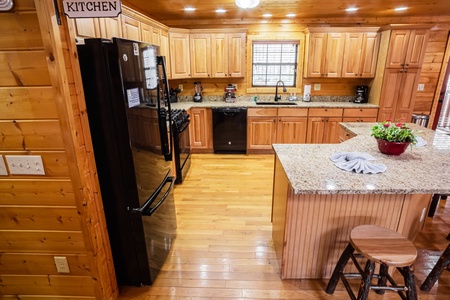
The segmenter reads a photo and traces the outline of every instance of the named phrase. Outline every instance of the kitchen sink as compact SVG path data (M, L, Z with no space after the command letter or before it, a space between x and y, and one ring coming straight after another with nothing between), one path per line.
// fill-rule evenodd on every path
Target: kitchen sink
M256 102L257 105L276 105L274 106L281 105L281 106L288 105L297 105L297 103L293 102Z

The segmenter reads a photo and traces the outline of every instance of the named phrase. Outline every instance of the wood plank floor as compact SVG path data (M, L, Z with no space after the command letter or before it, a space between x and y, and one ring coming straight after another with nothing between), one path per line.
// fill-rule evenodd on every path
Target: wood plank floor
M195 154L192 158L192 165L184 184L175 186L175 195L177 211L178 234L171 253L155 283L148 287L121 287L120 299L148 300L153 299L304 299L349 299L341 283L333 295L329 295L324 292L327 280L280 280L278 263L276 259L271 238L271 202L273 167L274 155L229 155ZM419 258L416 267L416 282L419 287L448 243L445 239L450 230L450 201L441 201L434 218L428 218L426 227L417 239L415 243L419 251ZM436 299L449 299L450 291L450 272L444 272L439 281L429 293L419 291L419 299L427 300ZM384 297L371 292L368 299L401 299L394 293L388 292Z

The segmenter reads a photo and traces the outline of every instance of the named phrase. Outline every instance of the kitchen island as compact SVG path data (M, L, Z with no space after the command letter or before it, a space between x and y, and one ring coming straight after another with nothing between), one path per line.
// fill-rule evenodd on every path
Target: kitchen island
M342 127L352 138L339 144L274 144L275 162L272 215L273 231L273 240L283 279L296 278L328 278L347 243L351 229L362 224L372 224L392 229L413 240L424 224L432 194L450 194L450 137L414 124L407 124L428 143L423 147L410 146L401 156L391 156L383 154L378 151L376 140L370 136L370 130L374 123L341 123ZM378 174L364 174L345 171L335 166L330 159L331 155L338 152L361 152L370 154L376 159L372 162L386 165L386 171Z

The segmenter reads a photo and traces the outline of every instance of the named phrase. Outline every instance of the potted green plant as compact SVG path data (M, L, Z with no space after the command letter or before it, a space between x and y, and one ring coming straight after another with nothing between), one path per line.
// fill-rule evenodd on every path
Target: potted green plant
M393 123L389 120L386 121L379 123L372 127L372 131L371 136L375 137L377 141L380 152L387 154L398 155L402 154L410 144L416 144L416 138L413 131L407 127L405 123L401 122Z

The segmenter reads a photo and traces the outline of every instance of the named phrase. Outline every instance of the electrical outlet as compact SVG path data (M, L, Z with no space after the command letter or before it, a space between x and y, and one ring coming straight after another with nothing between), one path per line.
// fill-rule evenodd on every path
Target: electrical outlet
M55 255L54 259L57 271L57 272L62 273L70 273L70 271L67 259L66 257L56 257Z
M179 84L178 87L179 90L180 88L180 91L183 91L183 84Z
M41 156L23 155L5 155L6 160L9 170L10 174L35 175L45 175L45 172Z
M321 84L314 84L314 90L321 90Z
M423 91L424 89L424 84L418 84L418 86L417 90L419 91Z
M0 175L8 175L8 171L7 171L5 163L2 155L0 155Z
M234 86L237 91L238 89L238 85L234 83L232 85Z

